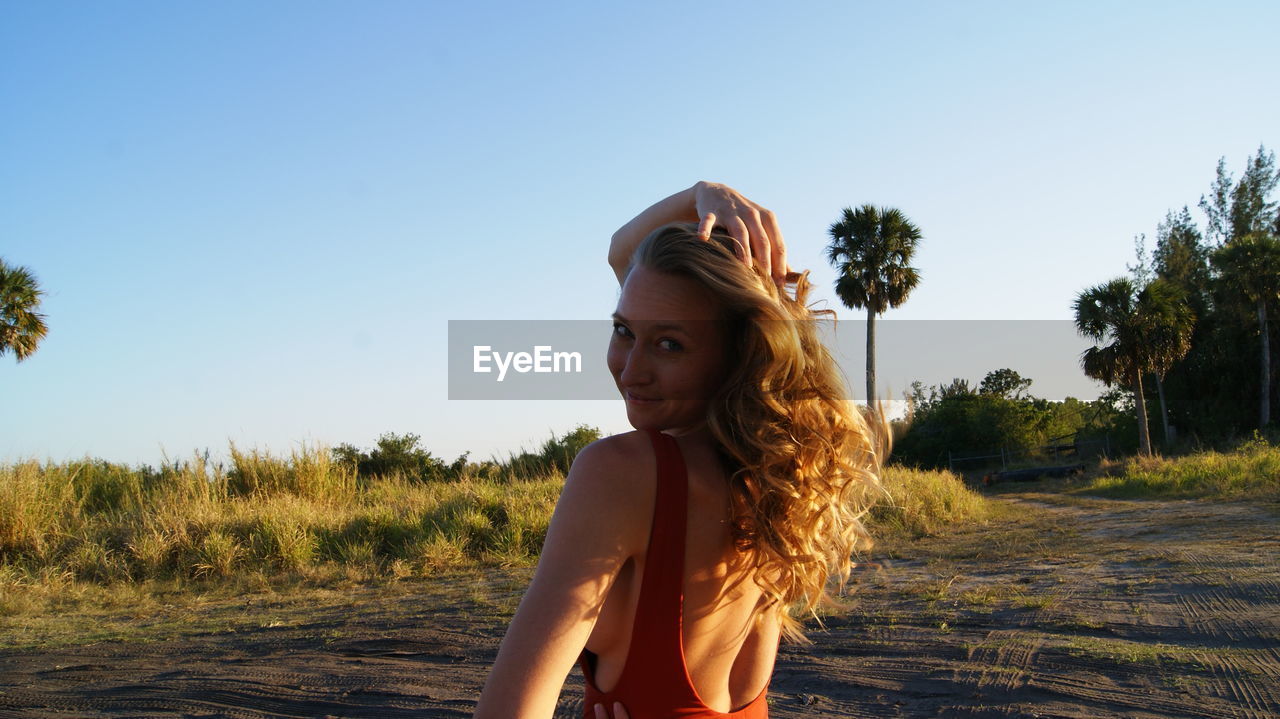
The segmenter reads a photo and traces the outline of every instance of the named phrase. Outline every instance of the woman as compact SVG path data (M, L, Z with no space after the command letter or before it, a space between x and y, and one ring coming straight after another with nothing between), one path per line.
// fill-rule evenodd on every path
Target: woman
M835 364L817 337L813 313L804 306L809 289L806 276L788 271L784 243L772 214L723 185L699 183L648 208L614 235L609 259L622 286L607 360L636 431L603 439L584 449L575 460L553 517L534 579L511 624L478 705L476 717L551 717L570 666L579 659L586 678L586 718L767 717L766 691L781 636L803 640L797 617L827 600L827 578L847 579L850 553L865 534L859 519L877 482L883 432L873 431L847 400Z

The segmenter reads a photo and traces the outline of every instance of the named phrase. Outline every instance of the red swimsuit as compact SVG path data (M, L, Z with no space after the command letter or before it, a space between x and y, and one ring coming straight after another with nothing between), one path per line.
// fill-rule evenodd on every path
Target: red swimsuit
M654 516L629 650L620 679L613 691L601 692L596 686L592 669L596 657L586 649L579 660L586 680L584 718L594 719L594 704L601 703L612 713L613 701L621 702L632 719L704 718L766 719L767 715L766 688L746 706L729 713L714 711L704 704L693 686L686 667L682 642L683 573L687 500L687 472L676 441L671 436L651 430L649 434L657 456L657 489Z

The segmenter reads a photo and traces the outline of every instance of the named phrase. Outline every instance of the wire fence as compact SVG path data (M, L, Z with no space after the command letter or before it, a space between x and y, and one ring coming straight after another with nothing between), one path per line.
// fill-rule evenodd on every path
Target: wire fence
M1078 463L1102 457L1109 457L1112 452L1108 434L1101 438L1051 444L1029 449L1011 450L1003 447L995 450L972 450L965 452L948 451L948 466L951 471L964 472L998 469L1002 471L1024 467L1048 464Z

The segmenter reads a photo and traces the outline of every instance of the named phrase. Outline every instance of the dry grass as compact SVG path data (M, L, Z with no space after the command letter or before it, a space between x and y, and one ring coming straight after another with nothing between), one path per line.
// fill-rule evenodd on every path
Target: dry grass
M325 447L304 447L283 458L231 446L231 465L225 469L201 456L155 468L133 468L92 459L61 463L22 462L0 466L0 617L21 615L96 592L106 602L138 602L139 594L199 587L202 592L247 584L266 587L299 582L328 587L336 582L403 579L479 567L527 567L535 564L564 478L556 472L534 480L483 479L467 475L457 482L420 482L394 476L359 482L348 466L332 462ZM979 521L988 515L986 502L952 474L889 468L882 477L887 499L867 517L873 535L911 538L933 534L955 524Z
M1100 465L1098 475L1075 492L1119 498L1191 498L1280 500L1280 449L1258 437L1229 452L1207 451L1179 457L1135 457L1120 461L1105 461Z
M244 453L232 447L233 464L226 472L199 457L157 470L129 468L94 460L43 464L29 461L0 467L0 615L21 612L30 602L70 592L77 583L112 585L162 581L229 580L233 578L298 576L314 579L425 575L466 566L528 566L535 561L563 480L560 476L510 483L469 479L453 483L421 483L390 476L359 484L350 469L330 463L327 449L304 447L285 460L257 452Z
M960 477L952 472L920 470L891 465L883 472L882 481L886 496L869 514L872 534L912 538L934 535L947 528L984 521L992 515L991 503L982 495L968 488Z

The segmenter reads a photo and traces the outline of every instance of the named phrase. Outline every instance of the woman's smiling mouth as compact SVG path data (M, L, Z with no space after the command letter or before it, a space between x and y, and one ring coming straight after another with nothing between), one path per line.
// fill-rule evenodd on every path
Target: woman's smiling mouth
M638 404L651 404L660 401L660 398L652 397L643 397L628 391L624 393L626 398L630 402Z

